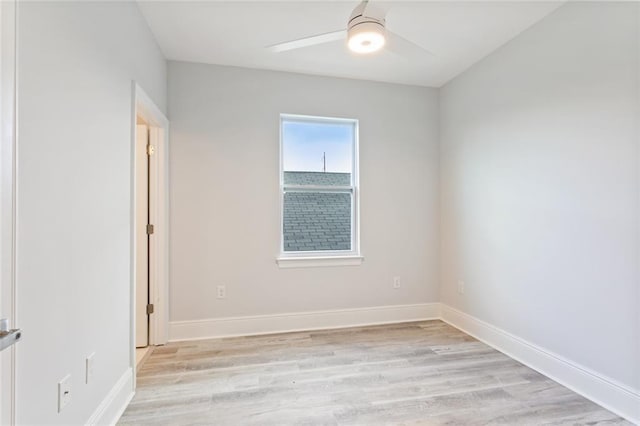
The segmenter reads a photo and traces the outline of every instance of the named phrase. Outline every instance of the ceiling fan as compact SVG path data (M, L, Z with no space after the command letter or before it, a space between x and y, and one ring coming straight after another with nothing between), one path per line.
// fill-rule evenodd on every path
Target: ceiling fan
M428 54L433 56L433 53L418 45L402 37L386 28L385 12L370 4L369 0L363 0L353 11L348 20L346 29L325 33L268 46L267 49L275 53L283 52L346 39L347 45L351 51L361 54L368 54L378 51L383 48L405 56L411 56Z

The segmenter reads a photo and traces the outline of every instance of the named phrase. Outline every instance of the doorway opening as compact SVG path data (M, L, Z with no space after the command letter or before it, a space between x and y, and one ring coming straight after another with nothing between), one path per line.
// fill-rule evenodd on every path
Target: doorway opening
M151 215L152 203L157 202L151 196L152 177L155 164L151 160L156 141L151 140L151 129L148 122L138 114L136 120L135 162L136 178L136 227L135 231L136 245L136 276L135 280L136 294L135 310L136 314L135 342L136 350L136 370L151 352L150 339L150 316L153 312L154 306L150 297L150 262L153 255L151 241L153 234L153 223Z
M154 346L165 344L168 339L168 182L167 174L168 132L168 120L138 85L134 83L133 91L134 103L132 146L132 202L133 210L132 242L131 343L131 366L134 373L150 354Z

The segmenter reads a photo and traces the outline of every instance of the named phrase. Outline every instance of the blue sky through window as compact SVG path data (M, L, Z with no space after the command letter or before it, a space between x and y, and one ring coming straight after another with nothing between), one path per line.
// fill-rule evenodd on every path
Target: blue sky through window
M333 123L311 122L289 121L285 120L282 125L283 149L283 167L285 171L302 171L323 172L323 153L326 153L326 172L334 172L351 173L352 163L352 147L354 127L351 123Z

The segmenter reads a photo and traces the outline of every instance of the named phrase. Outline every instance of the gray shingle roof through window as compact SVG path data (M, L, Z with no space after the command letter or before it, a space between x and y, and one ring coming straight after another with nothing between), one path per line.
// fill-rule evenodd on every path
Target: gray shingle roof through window
M350 173L320 172L300 172L284 171L284 181L285 185L312 185L335 186L349 186L351 182L351 177Z
M284 244L284 251L306 251L351 250L351 193L303 192L287 191L284 196L284 218L283 222ZM351 177L349 173L295 172L284 172L284 183L291 185L312 185L349 186Z

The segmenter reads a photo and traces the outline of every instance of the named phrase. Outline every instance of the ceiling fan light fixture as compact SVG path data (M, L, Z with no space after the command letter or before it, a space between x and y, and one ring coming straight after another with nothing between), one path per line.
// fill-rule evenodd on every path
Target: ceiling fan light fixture
M386 39L384 26L377 22L363 22L349 28L347 42L349 49L355 53L364 54L372 53L381 49L385 45Z

